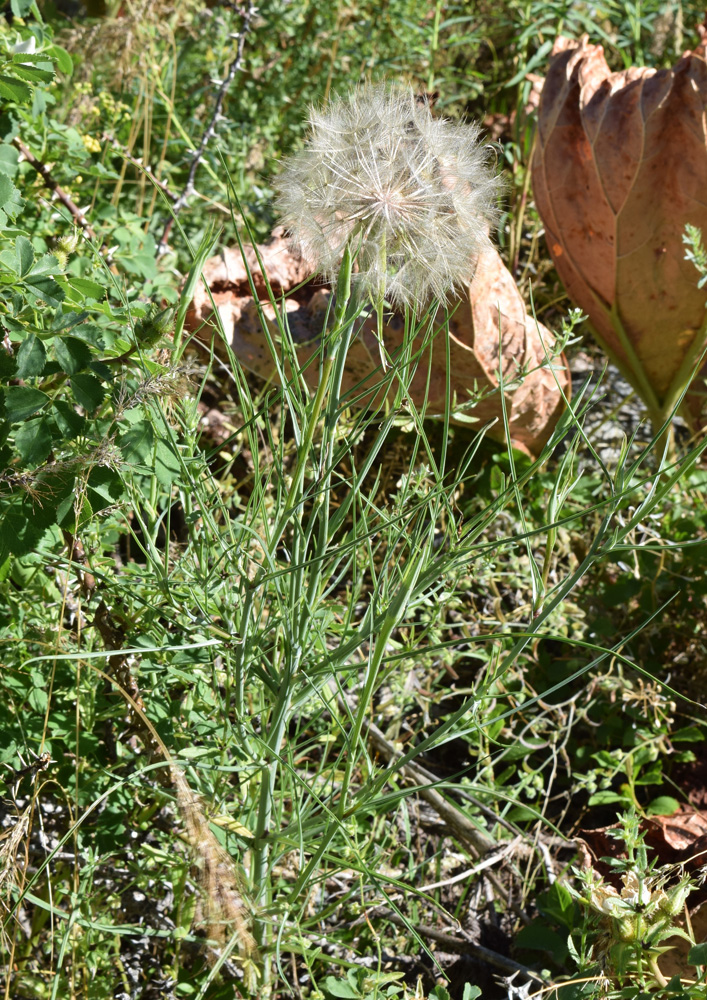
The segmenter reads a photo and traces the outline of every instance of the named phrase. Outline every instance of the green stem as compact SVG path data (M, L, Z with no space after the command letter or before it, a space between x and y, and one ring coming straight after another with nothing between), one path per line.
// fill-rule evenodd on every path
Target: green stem
M435 66L436 56L439 45L439 30L442 6L442 0L437 0L435 9L432 38L430 45L430 62L427 83L427 90L432 91L435 79Z
M417 556L411 554L399 588L391 602L376 640L373 653L370 658L348 741L348 753L345 771L341 787L338 814L340 819L345 816L350 785L357 758L355 751L358 746L364 722L391 634L400 623L404 616L422 567L426 553L424 546Z
M311 468L311 449L325 402L328 396L324 426L323 455L332 456L340 405L340 395L345 363L357 313L351 302L351 281L352 259L348 247L345 252L339 276L333 329L328 339L318 387L304 427L292 482L284 509L270 540L270 555L274 554L289 526L294 523L292 551L293 574L290 587L290 601L294 618L309 619L310 607L303 608L301 598L307 546L311 531L304 531L301 523L306 471ZM259 791L258 808L253 846L252 880L256 890L256 903L259 909L266 907L270 898L269 864L271 851L269 836L277 778L280 767L280 750L290 719L293 694L299 675L304 646L301 626L286 640L277 698L271 716ZM328 512L331 471L326 477L322 494L309 519L312 526L323 510ZM266 920L258 919L255 928L256 942L264 951L269 943L271 928ZM270 975L268 963L263 971L266 983Z

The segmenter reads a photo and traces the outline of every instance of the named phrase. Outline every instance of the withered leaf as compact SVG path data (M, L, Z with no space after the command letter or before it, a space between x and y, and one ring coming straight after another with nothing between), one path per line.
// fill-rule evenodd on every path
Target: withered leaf
M538 141L532 167L535 197L553 261L571 297L589 317L598 339L645 401L654 420L669 411L699 359L705 344L707 289L697 288L699 276L693 264L685 259L684 233L687 222L702 229L707 238L707 66L704 42L669 69L632 68L611 73L600 45L590 45L586 36L580 42L558 39L543 88L538 115ZM704 396L702 375L698 376L687 402L687 414L698 425Z
M553 334L528 316L517 286L495 250L481 256L465 297L450 305L449 340L452 405L477 426L494 421L490 434L503 438L502 406L498 374L502 374L512 443L530 453L537 453L550 436L564 406L563 393L569 395L570 379L564 356L555 359L552 370L545 364L555 342ZM254 249L245 251L259 301L253 299L240 250L234 247L207 261L203 272L223 328L240 363L263 378L274 379L276 368L262 329L261 314L275 339L278 334L275 309L265 294L265 285ZM297 288L309 276L302 261L278 234L269 244L257 248L274 294L282 299L289 329L297 348L298 362L310 387L318 380L317 355L332 291L314 281ZM425 400L428 415L444 414L447 384L446 322L441 311L435 320L439 329L430 349L423 349L408 394L418 408ZM376 389L381 380L380 355L373 319L366 322L349 350L342 389L359 406L379 400ZM208 336L214 320L210 296L203 286L195 295L186 325ZM402 317L392 315L384 331L385 349L393 357L403 341L404 324Z

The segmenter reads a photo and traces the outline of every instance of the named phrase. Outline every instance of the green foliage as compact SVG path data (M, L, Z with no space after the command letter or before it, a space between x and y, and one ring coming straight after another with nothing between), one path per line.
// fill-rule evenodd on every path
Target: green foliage
M402 978L402 973L387 973L371 971L364 969L350 969L345 979L338 979L333 976L327 976L321 985L323 991L318 995L330 1000L337 998L348 998L348 1000L383 1000L383 998L399 998L399 1000L450 1000L450 993L443 986L436 986L428 993L422 993L419 986L414 992L398 981ZM470 984L464 984L463 1000L474 1000L481 995L481 990ZM312 993L313 999L318 994Z

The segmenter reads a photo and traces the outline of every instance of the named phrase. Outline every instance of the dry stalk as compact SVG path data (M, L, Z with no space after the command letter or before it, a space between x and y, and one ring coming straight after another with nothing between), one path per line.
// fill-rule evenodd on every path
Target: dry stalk
M195 192L195 180L197 171L209 143L216 134L216 125L221 120L223 107L227 92L242 67L245 39L251 27L251 22L257 11L254 0L248 0L248 5L241 10L242 25L236 39L236 53L228 67L217 93L212 114L210 119L191 160L187 180L182 192L175 201L171 209L171 214L165 225L158 247L158 253L166 253L168 249L168 240L175 218L186 205L189 199Z
M131 669L129 656L119 651L124 644L124 632L107 609L105 602L100 602L94 622L107 649L116 651L108 660L108 672L97 671L118 688L129 704L131 730L141 740L152 760L164 760L168 766L162 772L162 783L174 791L180 816L184 824L186 839L191 851L197 882L201 891L200 905L195 916L195 924L203 928L211 945L210 950L215 958L232 937L236 937L236 952L247 978L255 982L255 962L258 956L256 942L250 930L250 914L244 898L243 881L231 857L221 846L211 830L201 799L190 787L183 773L147 716L139 688Z
M88 220L84 214L54 178L48 166L34 155L17 136L12 142L14 146L18 149L22 156L39 175L47 188L51 190L59 202L67 209L89 239L95 239L96 235Z

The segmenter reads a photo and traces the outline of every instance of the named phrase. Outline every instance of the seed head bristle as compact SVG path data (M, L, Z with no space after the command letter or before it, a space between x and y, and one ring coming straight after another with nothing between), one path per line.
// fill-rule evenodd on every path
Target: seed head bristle
M489 162L489 149L479 144L479 127L433 118L428 103L420 103L409 89L378 85L361 87L346 99L335 97L324 110L313 109L310 114L310 134L304 149L287 160L278 181L278 208L295 247L326 279L334 281L345 246L349 243L356 259L355 285L376 302L384 295L396 305L421 305L434 296L443 301L453 288L470 281L478 254L489 246L488 227L494 217L498 183Z

